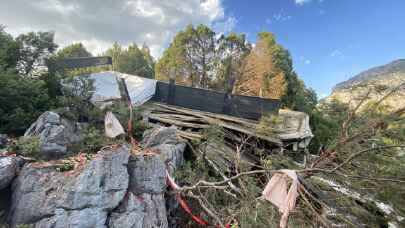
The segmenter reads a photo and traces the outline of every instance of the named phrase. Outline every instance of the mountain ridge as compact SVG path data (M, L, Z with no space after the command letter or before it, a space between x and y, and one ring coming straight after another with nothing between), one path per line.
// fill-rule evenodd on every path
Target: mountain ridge
M391 76L388 74L403 73L404 75L403 77L405 81L405 57L403 60L402 58L393 61L387 64L371 68L356 75L345 81L339 83L335 85L332 89L333 93L339 90L346 89L353 87L355 85L362 84L368 82L372 80L376 80L383 79Z
M333 89L331 94L322 101L328 103L336 101L347 104L351 107L355 107L360 101L362 97L367 96L369 101L377 101L384 98L382 104L390 110L396 110L405 107L405 83L405 59L398 59L387 64L371 68L362 72L347 80L337 84ZM392 90L396 90L396 92L392 94L387 98L383 97Z

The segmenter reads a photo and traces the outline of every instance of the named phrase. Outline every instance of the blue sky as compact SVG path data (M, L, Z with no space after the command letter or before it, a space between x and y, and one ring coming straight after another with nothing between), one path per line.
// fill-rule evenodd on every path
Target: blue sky
M246 33L250 42L255 42L257 33L264 30L273 32L280 43L291 52L294 63L294 68L307 85L315 89L320 97L330 93L332 87L339 82L343 81L360 72L369 68L387 63L400 58L405 58L405 0L273 0L244 1L240 0L226 0L223 2L226 15L232 15L236 20L234 31Z
M276 35L278 42L290 51L293 57L295 70L308 86L313 87L320 97L328 95L335 84L371 67L381 65L400 58L405 58L405 0L113 0L69 0L1 0L0 15L0 24L7 25L6 30L15 36L32 31L55 31L55 41L62 47L75 42L81 42L95 55L102 53L116 41L125 46L134 43L141 45L145 43L149 46L154 57L159 58L177 32L183 29L189 24L204 24L213 27L216 32L227 32L231 31L247 33L250 42L255 42L257 33L261 31L271 31Z

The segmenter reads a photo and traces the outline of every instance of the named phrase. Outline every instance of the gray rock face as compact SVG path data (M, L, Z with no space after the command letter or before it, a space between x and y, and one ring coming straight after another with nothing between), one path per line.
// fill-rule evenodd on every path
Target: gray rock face
M150 148L158 151L160 159L166 163L168 167L170 174L177 168L184 164L184 158L183 154L187 143L181 141L177 136L176 133L177 130L173 127L157 127L145 132L142 143L146 148Z
M131 193L129 193L123 204L113 213L111 214L109 226L111 228L131 227L132 228L146 228L159 227L163 228L168 227L166 211L165 204L165 200L162 194L148 194L146 193L138 195L137 196Z
M18 167L18 163L16 158L14 157L0 157L0 190L4 189L5 188L10 185L11 181L13 180L17 173Z
M37 228L102 228L106 227L119 228L123 227L142 228L168 228L168 215L166 205L167 200L164 194L166 190L166 167L169 166L173 169L182 163L185 144L177 139L175 128L160 128L149 132L145 135L151 140L148 147L159 150L159 156L140 156L130 155L130 150L128 146L122 146L116 149L109 149L99 153L81 169L77 169L73 172L57 172L53 166L42 167L37 163L26 164L22 169L18 177L14 179L11 190L12 194L8 221L13 228L20 224L30 224ZM51 114L50 121L54 123L59 121Z
M159 157L155 156L131 156L128 167L128 171L130 175L129 188L130 191L135 194L149 193L150 194L160 194L164 191L166 186L165 181L166 171L165 165Z
M164 162L157 156L131 156L128 165L128 171L130 176L129 181L128 194L118 209L112 213L109 223L110 227L132 227L136 228L151 227L159 227L163 228L168 227L167 217L165 205L164 192L166 188L165 177L166 168Z
M106 227L108 213L118 206L123 199L127 191L129 179L127 170L127 166L129 155L129 149L126 145L114 150L108 150L101 152L91 161L87 164L85 168L76 175L57 172L54 168L37 168L32 164L25 165L17 179L13 182L12 189L12 202L10 214L10 223L13 228L18 224L33 224L37 227L45 228L50 227L56 228L61 227Z
M166 189L166 178L165 180L166 167L169 167L169 170L173 170L178 167L184 162L183 153L186 146L184 142L180 142L176 135L176 128L157 127L144 133L144 139L142 143L145 148L150 148L157 151L160 156L131 156L128 166L128 171L130 175L129 190L128 194L118 209L111 214L109 224L111 228L126 227L140 228L147 227L168 227L168 215L165 205L167 199L164 198L164 192ZM169 207L177 207L174 204Z
M36 136L40 138L40 145L41 155L45 158L50 159L55 158L59 158L67 154L72 146L80 142L81 139L80 134L80 128L78 124L61 117L60 115L54 112L47 111L40 116L30 127L24 134L25 137L31 137Z

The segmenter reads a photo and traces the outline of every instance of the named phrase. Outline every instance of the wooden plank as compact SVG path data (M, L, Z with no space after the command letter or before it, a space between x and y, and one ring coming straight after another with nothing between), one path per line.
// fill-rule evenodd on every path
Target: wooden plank
M153 115L158 117L171 119L184 121L193 122L204 122L202 118L198 117L195 117L184 115L169 113L158 113L152 112Z
M203 118L208 124L214 125L218 125L225 128L243 133L264 140L268 141L277 145L282 145L282 142L279 138L267 136L259 134L256 133L256 127L245 127L237 124L229 123L226 122L216 118L205 115L205 113L198 111L191 110L187 109L164 105L162 104L156 104L156 105L167 109L172 110L191 115ZM216 114L211 114L211 116L216 116Z
M183 127L195 128L196 129L201 129L209 127L209 125L197 124L189 123L176 120L165 118L163 118L152 114L147 118L154 120L164 123L170 124Z

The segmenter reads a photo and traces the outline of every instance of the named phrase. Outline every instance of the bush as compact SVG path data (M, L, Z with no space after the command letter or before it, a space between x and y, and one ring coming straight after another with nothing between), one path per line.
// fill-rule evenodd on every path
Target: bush
M39 137L20 137L17 141L13 148L17 153L22 155L24 156L31 157L36 159L40 159L40 141Z
M280 125L282 122L282 120L276 115L268 114L264 114L260 119L258 124L256 128L256 132L259 134L268 136L272 136L280 132Z
M56 111L63 116L74 121L83 122L88 122L91 124L96 125L102 123L103 119L103 112L98 108L90 102L90 100L95 90L94 85L94 80L92 80L87 77L82 77L69 77L64 79L63 82L64 85L62 89L63 95L59 97L58 102L59 107L64 107L59 109Z
M89 153L96 152L104 145L108 144L108 140L105 136L101 131L94 127L89 127L84 131L83 136L82 145L81 143L80 149L84 152Z
M47 88L45 83L43 80L30 78L24 78L11 71L5 71L0 69L0 132L15 134L22 134L29 125L37 119L40 114L54 106L54 102L49 97Z

